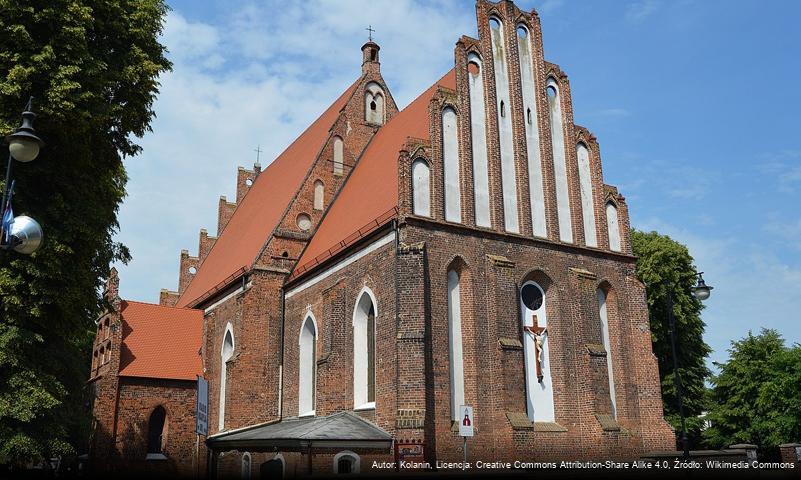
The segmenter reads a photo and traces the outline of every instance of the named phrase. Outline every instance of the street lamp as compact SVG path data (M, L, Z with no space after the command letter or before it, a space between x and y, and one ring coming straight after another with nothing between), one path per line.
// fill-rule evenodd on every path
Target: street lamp
M22 114L22 125L5 138L10 148L2 201L0 205L0 249L11 249L24 254L32 254L41 246L43 235L40 225L32 218L25 216L13 217L12 200L14 191L13 170L14 160L24 163L30 162L35 159L44 143L37 135L33 127L33 122L36 116L32 111L32 96Z
M683 397L682 384L679 373L676 340L676 322L673 310L673 299L672 288L668 288L667 304L670 330L670 336L674 370L674 384L676 391L681 423L681 439L683 451L683 457L686 461L690 457L685 418L683 407ZM707 286L702 276L703 272L697 272L698 279L696 285L690 288L692 295L700 301L706 300L710 296L711 290L715 287Z

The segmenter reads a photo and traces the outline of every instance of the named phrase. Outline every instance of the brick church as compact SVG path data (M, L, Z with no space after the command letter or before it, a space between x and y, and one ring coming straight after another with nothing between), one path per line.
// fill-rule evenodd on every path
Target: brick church
M633 459L649 451L674 449L674 433L663 417L657 365L652 352L644 285L636 278L627 207L618 189L604 183L599 146L591 131L574 123L569 81L559 66L544 60L539 16L508 1L476 1L478 39L464 36L455 43L454 67L400 111L381 74L379 46L371 40L362 47L362 72L292 144L263 170L238 170L236 202L220 197L216 238L201 229L197 257L181 252L178 292L162 290L159 306L119 300L116 275L109 282L110 311L100 319L93 371L95 434L89 457L95 469L138 468L154 472L255 477L370 472L373 462L415 461L417 467L464 458L458 426L464 419L463 405L473 407L475 436L469 440L469 460L534 462L604 458ZM209 436L195 437L195 376L209 381Z

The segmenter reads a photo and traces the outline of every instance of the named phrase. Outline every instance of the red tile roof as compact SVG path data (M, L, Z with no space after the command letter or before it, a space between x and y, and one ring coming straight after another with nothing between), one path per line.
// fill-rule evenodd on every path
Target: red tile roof
M409 137L429 139L429 103L439 86L456 89L455 71L451 70L381 128L372 140L318 228L297 264L293 278L298 276L394 217L398 207L398 158L400 149Z
M124 300L121 305L121 311L123 323L122 344L120 355L120 376L186 380L195 380L197 375L202 375L202 362L200 354L202 339L203 310L170 307Z
M357 80L313 123L280 155L258 176L199 269L196 275L177 302L178 307L190 306L207 293L248 270L255 260L268 237L279 223L286 209L329 136L329 131L354 92L360 80Z

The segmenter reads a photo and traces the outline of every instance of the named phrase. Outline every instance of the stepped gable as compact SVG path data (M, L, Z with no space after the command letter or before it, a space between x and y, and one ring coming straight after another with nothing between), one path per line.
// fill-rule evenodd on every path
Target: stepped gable
M340 112L347 104L360 82L359 78L313 123L281 154L258 176L203 262L192 280L177 302L178 307L189 307L209 292L249 270L265 242L278 224L324 144Z
M451 70L381 128L372 140L318 228L298 262L292 278L296 278L356 240L395 217L395 211L398 205L398 192L397 183L399 151L409 137L425 139L429 138L429 103L439 87L456 89L455 71Z
M184 308L177 308L125 300L121 304L121 312L123 332L120 353L120 376L129 377L138 377L194 381L197 375L202 375L202 360L200 354L202 341L203 311Z

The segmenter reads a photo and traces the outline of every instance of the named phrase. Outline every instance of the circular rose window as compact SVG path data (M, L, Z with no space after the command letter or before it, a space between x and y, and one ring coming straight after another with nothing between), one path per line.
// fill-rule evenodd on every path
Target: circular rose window
M530 310L535 311L539 309L542 305L543 301L543 295L541 290L536 286L532 284L526 284L522 289L521 294L524 305Z
M312 225L311 219L308 214L299 214L296 221L298 227L303 231L309 231Z

